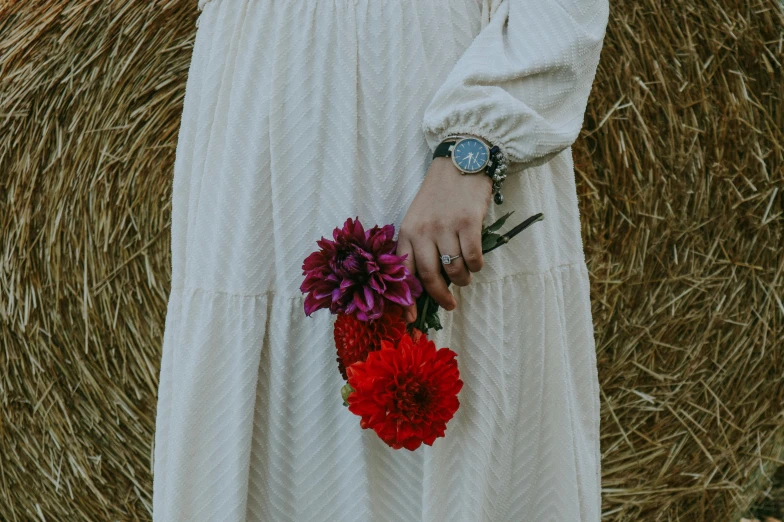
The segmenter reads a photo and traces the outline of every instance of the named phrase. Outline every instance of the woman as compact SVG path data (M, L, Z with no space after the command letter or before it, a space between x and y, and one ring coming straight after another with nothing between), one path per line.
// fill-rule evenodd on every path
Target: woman
M587 272L583 254L571 148L580 130L607 23L608 0L202 0L176 153L172 215L172 283L164 334L154 455L154 520L159 521L542 521L597 521L600 517L599 399ZM301 263L308 253L350 215L369 225L394 223L409 267L442 306L443 330L429 332L436 345L454 349L464 385L459 394L460 406L442 438L415 451L391 449L342 405L330 313L304 314ZM507 162L502 205L493 203L490 176L463 174L449 158L432 154L443 140L454 134L474 136L500 149ZM512 209L518 221L540 211L546 218L482 259L479 243L481 225ZM444 267L454 283L449 289L439 274L444 255L460 256Z

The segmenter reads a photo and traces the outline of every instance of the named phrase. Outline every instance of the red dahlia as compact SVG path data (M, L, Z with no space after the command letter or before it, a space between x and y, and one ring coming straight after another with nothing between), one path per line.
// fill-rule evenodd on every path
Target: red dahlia
M380 349L382 340L397 343L406 330L406 323L402 315L402 307L389 303L381 317L375 320L361 321L351 314L339 313L334 325L334 339L337 350L337 359L339 370L344 380L348 380L346 368L357 361L365 361L369 353Z
M459 407L458 393L464 384L459 377L455 352L447 348L436 349L434 342L415 330L416 341L406 332L396 346L387 340L381 340L381 349L368 354L366 361L359 361L347 367L348 381L353 390L347 397L348 410L361 417L360 425L363 429L372 428L383 441L394 449L404 448L411 450L418 448L422 442L430 446L436 438L444 436L446 425Z

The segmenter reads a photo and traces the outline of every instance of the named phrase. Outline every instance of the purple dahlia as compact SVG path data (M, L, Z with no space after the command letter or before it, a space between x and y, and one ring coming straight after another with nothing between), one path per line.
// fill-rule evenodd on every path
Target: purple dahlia
M403 306L411 306L422 292L422 286L403 264L406 256L395 255L397 244L393 239L394 225L376 226L366 232L358 219L348 218L341 229L336 227L333 232L334 242L323 237L316 242L321 249L310 254L304 261L302 267L305 278L299 289L307 295L304 304L305 314L309 316L318 309L327 308L334 314L340 313L351 314L363 321L379 319L383 313L385 299Z

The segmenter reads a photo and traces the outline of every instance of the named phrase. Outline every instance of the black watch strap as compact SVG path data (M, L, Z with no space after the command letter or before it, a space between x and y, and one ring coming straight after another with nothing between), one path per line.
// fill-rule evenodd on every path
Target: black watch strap
M452 152L450 149L457 141L457 139L450 139L442 142L438 145L434 151L433 155L433 159L437 157L451 157Z

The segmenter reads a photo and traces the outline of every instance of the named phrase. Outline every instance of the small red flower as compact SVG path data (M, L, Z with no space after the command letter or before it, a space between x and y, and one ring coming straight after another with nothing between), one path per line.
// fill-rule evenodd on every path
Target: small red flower
M447 348L436 349L434 342L415 329L416 343L408 333L404 334L396 346L387 340L381 340L381 349L368 354L366 361L356 362L347 367L348 382L354 391L349 394L347 399L349 411L361 417L360 425L362 429L372 428L383 441L394 449L406 448L413 451L423 443L431 445L436 438L444 436L446 425L459 407L458 393L462 387L456 360L456 353Z
M339 313L334 325L334 339L337 350L337 360L339 370L344 380L348 380L346 368L357 361L365 361L369 353L381 349L381 340L387 340L396 344L406 331L406 323L402 316L403 308L390 302L379 319L367 321L361 321L352 314Z

